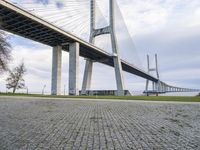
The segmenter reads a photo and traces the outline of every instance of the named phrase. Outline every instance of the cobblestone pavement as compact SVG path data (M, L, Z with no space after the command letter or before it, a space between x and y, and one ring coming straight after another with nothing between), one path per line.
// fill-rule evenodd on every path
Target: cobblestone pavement
M155 102L113 101L69 100L46 99L34 98L12 98L0 97L0 150L44 150L48 149L57 150L64 149L68 150L73 149L89 149L93 150L98 149L110 149L122 149L126 150L130 149L141 150L177 150L200 150L200 104L160 103Z

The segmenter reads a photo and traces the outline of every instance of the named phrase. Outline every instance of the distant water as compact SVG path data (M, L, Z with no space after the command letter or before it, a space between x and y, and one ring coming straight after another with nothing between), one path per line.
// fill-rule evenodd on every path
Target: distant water
M195 96L199 94L199 92L172 92L174 93L170 93L160 94L160 96ZM143 92L144 91L133 91L130 93L134 96L139 96L144 95Z

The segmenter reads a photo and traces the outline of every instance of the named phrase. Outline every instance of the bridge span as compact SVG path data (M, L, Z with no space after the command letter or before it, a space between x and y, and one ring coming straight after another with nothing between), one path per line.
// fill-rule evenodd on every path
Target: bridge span
M92 61L102 63L109 66L114 67L114 63L113 58L115 56L87 42L68 32L67 32L44 20L35 15L32 14L23 9L18 7L11 3L5 0L0 0L0 29L38 42L53 47L53 56L52 79L52 94L60 94L61 82L61 50L68 51L70 54L70 66L74 68L70 68L69 73L70 90L74 90L75 95L79 92L78 81L78 73L79 63L77 59L80 56L92 60ZM171 87L171 91L174 88L176 89L174 90L187 91L192 89L186 89L174 87L170 86L161 81L157 78L151 75L145 71L129 63L124 60L120 59L121 63L122 69L127 72L141 77L151 81L155 83L159 83L158 89L167 91L167 89Z

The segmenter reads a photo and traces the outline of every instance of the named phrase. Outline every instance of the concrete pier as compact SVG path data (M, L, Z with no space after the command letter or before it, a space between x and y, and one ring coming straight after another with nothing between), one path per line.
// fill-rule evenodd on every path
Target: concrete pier
M92 75L93 65L93 61L89 59L86 59L85 69L84 74L83 80L81 93L82 95L86 95L86 91L89 90L90 90L91 86ZM96 21L95 23L96 14L96 10L95 12L96 6L96 1L94 0L90 0L90 12L91 10L90 17L90 37L89 42L92 44L94 44L95 40L95 37L93 33L94 33Z
M79 95L79 52L80 46L78 42L74 42L76 43L71 43L69 46L69 95Z
M84 75L82 87L81 94L84 95L85 95L87 90L90 90L92 77L93 63L91 60L86 60L85 70Z
M52 74L51 89L51 94L54 95L60 95L61 93L61 75L62 59L62 47L60 46L55 46L54 48L53 46L52 59Z
M110 32L111 40L112 47L113 57L115 72L116 81L117 89L117 95L120 96L124 96L124 91L125 87L124 86L124 82L122 70L122 67L120 59L119 52L117 44L116 36L115 32L114 21L115 16L114 9L114 1L112 0L109 1L110 9L110 30L111 28Z

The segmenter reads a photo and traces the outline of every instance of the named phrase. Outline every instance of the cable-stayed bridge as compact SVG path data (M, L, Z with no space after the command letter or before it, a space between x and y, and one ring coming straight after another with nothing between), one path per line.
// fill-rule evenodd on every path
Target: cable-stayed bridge
M97 27L96 14L96 5L95 0L88 0L90 10L88 10L90 17L90 31L89 42L87 42L83 39L47 21L36 15L5 0L0 0L0 27L1 29L21 36L30 39L53 47L52 68L52 94L60 95L61 91L61 64L62 50L69 52L69 95L79 95L79 56L86 58L86 63L81 93L84 94L90 89L92 72L93 63L96 62L102 63L106 65L114 67L115 71L116 80L117 86L117 90L116 95L125 95L125 88L124 84L122 71L125 71L143 78L147 79L147 82L152 81L153 87L151 91L146 88L145 92L157 93L176 92L183 92L198 91L194 89L182 88L178 87L169 85L159 79L159 76L155 77L144 70L123 59L121 59L117 43L116 31L115 26L115 9L114 0L109 0L109 25L101 27ZM95 37L106 34L110 34L111 40L112 53L106 51L94 45ZM153 69L156 70L158 73L158 69ZM73 20L71 21L73 24Z

